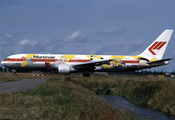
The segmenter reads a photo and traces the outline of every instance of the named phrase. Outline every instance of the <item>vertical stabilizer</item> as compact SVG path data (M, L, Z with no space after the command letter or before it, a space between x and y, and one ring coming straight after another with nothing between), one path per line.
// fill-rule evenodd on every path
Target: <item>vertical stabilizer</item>
M168 44L173 31L174 30L166 30L152 43L139 55L137 55L145 58L146 58L150 60L154 58L159 60L162 59L163 56L165 51Z

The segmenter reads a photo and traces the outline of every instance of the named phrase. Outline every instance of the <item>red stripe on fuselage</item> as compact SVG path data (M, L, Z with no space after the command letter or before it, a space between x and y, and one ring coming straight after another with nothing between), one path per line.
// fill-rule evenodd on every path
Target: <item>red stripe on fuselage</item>
M67 62L90 62L92 60L88 59L72 59Z
M9 59L11 60L2 60L5 61L17 61L18 62L27 61L40 62L55 62L57 60L55 59L34 59L26 60L22 58L20 59L16 58L18 59L12 58Z
M10 58L10 60L6 60L6 59L2 61L15 61L19 62L26 61L41 62L54 62L58 59L33 59L27 60L23 58L18 59L20 58ZM72 59L67 62L89 62L92 60L88 59Z
M139 61L137 60L123 60L124 63L139 63Z
M37 62L54 62L58 59L30 59L30 61ZM75 63L79 62L84 63L85 62L89 62L92 60L88 59L72 59L67 62L74 62L72 63L77 62ZM22 62L26 60L22 58L20 59L10 58L10 60L2 60L4 61L8 61L13 62L11 61ZM122 60L122 62L127 63L139 63L139 61L137 60ZM29 61L28 59L27 61Z
M30 59L31 61L36 62L55 62L57 60L55 59Z

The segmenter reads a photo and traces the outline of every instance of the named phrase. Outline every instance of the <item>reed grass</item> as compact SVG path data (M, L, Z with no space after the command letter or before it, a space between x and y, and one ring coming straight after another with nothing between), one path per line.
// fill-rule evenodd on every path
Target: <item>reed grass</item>
M150 79L143 75L141 80L139 76L131 76L133 77L127 76L100 76L97 77L86 78L78 79L72 79L72 83L80 85L85 88L87 88L99 95L114 95L121 96L131 101L131 103L135 104L135 105L144 107L148 107L161 112L167 115L175 117L175 85L173 81L172 82L170 77L165 80L154 80Z
M6 82L20 80L23 78L27 78L48 79L46 82L32 90L24 92L8 93L0 93L0 118L10 118L8 115L12 116L11 118L22 118L20 119L27 118L50 118L57 118L62 119L55 116L62 116L62 118L66 118L70 119L68 116L74 115L74 119L80 119L80 112L75 113L75 109L80 110L81 107L75 105L70 101L74 100L73 103L79 104L82 101L87 100L80 97L81 96L85 97L83 98L88 98L88 96L84 96L84 94L93 93L93 95L115 95L124 97L129 100L134 104L138 106L147 107L154 109L163 113L171 116L175 116L175 85L170 78L165 80L154 80L150 79L145 76L139 77L141 76L93 76L88 78L79 76L68 76L53 74L46 74L46 77L33 77L33 73L18 73L18 76L12 76L12 73L0 73L0 82ZM74 93L79 93L79 101L74 102L76 100L71 98L78 95ZM84 116L85 112L91 114L87 111L85 111L82 116ZM19 111L24 114L19 115ZM87 115L87 119L92 118ZM31 108L33 112L29 112ZM48 115L44 113L52 113ZM47 103L50 106L46 106ZM86 110L90 110L88 107ZM70 107L71 109L66 110ZM95 101L94 99L90 101ZM51 103L48 101L52 101ZM13 112L16 110L17 112Z
M75 77L75 76L68 77L48 74L46 78L48 80L42 84L31 90L28 90L24 92L10 92L0 93L0 119L47 119L70 120L98 120L96 119L105 120L126 120L137 119L137 115L128 110L119 109L115 109L107 102L102 98L97 97L94 92L84 87L80 84L76 84L76 80L85 81L90 81L90 78ZM97 80L95 84L91 83L90 85L93 84L93 90L98 84L102 84L104 88L114 86L109 81L109 86L105 86L102 81L98 83L99 76L92 78Z

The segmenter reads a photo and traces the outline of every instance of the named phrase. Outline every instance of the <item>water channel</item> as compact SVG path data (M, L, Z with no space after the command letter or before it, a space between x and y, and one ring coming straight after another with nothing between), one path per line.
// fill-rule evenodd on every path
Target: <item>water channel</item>
M102 97L107 101L113 105L113 107L115 107L125 109L130 110L136 113L139 117L140 118L146 118L148 120L175 120L175 118L170 117L165 115L165 114L160 113L162 112L158 112L152 109L147 108L139 107L136 106L131 103L130 102L130 101L124 98L119 96L106 95L102 95L99 97Z

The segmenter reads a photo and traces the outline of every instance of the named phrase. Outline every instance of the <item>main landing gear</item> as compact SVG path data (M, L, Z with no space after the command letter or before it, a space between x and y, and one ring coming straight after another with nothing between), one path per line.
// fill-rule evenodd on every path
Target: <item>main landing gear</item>
M88 70L86 69L82 72L84 72L83 75L85 77L90 77L90 74Z

